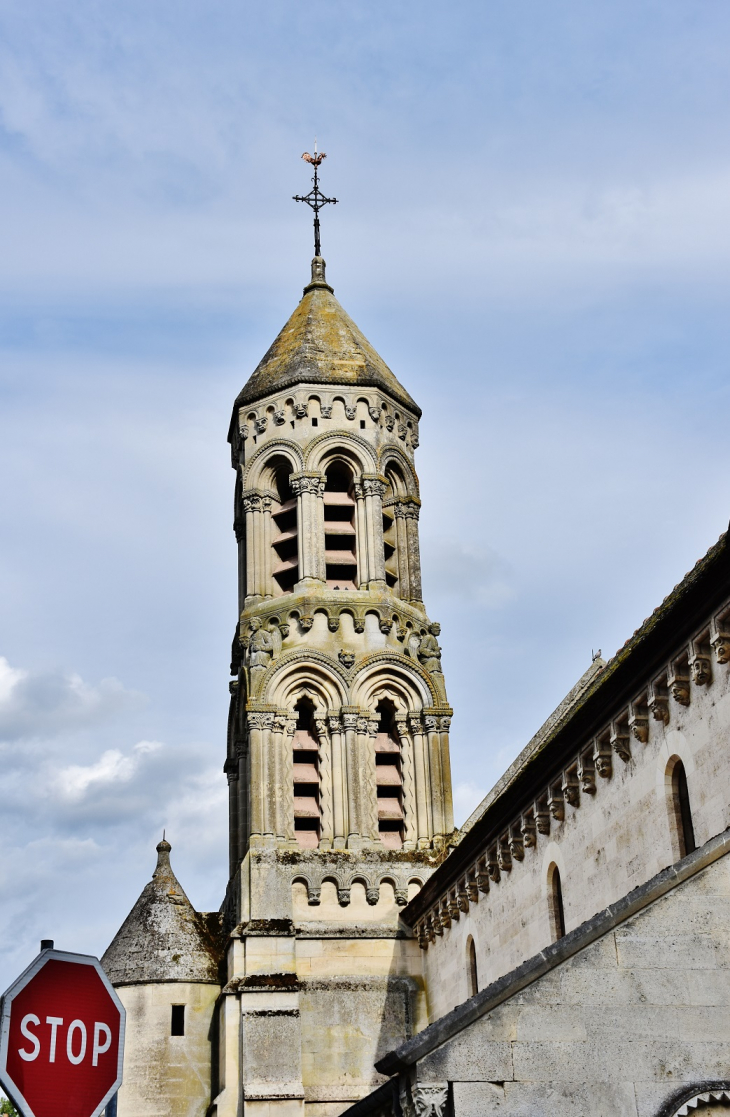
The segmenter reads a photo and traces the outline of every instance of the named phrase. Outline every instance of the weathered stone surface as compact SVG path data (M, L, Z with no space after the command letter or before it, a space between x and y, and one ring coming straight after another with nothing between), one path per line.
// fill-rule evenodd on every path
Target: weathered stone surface
M109 978L115 986L132 983L151 982L194 982L218 984L221 949L216 918L208 920L195 911L173 872L170 863L170 844L164 840L157 845L158 860L153 876L102 958L102 964Z

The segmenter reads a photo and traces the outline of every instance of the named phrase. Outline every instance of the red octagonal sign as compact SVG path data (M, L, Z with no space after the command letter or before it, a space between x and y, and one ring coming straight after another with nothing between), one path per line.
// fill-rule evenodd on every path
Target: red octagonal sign
M10 1098L25 1117L97 1117L121 1085L125 1012L117 995L96 958L52 950L44 950L4 994L0 1011L0 1082Z

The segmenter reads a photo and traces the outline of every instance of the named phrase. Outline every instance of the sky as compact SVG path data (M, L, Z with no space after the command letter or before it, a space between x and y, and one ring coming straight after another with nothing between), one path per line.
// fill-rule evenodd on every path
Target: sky
M310 186L300 154L315 142L328 153L321 185L341 202L323 213L323 249L337 297L424 410L418 455L424 590L429 615L442 623L443 660L453 713L452 744L457 822L464 819L589 665L594 650L610 657L727 527L730 297L729 8L725 0L515 0L307 0L157 0L3 0L0 17L0 989L11 982L47 936L65 949L102 954L152 872L155 845L166 827L176 872L196 908L214 911L222 900L227 874L225 747L230 643L236 621L233 480L226 437L232 401L299 300L312 253L309 213L290 199Z

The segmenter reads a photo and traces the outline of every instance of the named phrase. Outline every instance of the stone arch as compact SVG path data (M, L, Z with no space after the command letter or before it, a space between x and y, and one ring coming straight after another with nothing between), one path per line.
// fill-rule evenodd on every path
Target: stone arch
M294 650L284 654L268 668L263 680L260 692L261 700L281 708L292 709L299 698L305 696L312 698L316 709L325 712L336 710L347 703L347 689L346 678L342 669L323 653L308 648Z
M332 461L339 458L354 468L356 477L364 473L375 473L377 465L374 453L368 442L356 433L334 431L322 433L312 440L307 448L305 460L307 470L323 472Z
M269 462L276 457L286 459L291 466L292 472L298 472L305 468L301 451L298 445L289 439L276 438L269 441L255 452L243 471L243 481L245 489L256 488L265 488L267 483L267 467L271 469Z
M418 479L412 464L406 455L399 447L387 446L380 453L378 463L378 471L388 478L389 470L401 478L403 486L403 493L394 491L394 495L401 497L419 497L419 486Z
M438 695L426 672L413 661L405 663L403 656L393 652L380 652L366 658L355 674L351 686L353 703L364 709L373 709L381 697L390 697L399 712L418 712L425 707L438 703Z
M661 1109L657 1117L687 1117L699 1111L707 1113L707 1117L722 1110L730 1109L730 1081L714 1081L684 1088L681 1092L676 1093Z

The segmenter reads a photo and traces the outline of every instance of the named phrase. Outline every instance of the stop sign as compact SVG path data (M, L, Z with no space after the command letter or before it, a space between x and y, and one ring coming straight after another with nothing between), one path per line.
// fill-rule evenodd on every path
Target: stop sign
M94 957L46 949L42 951L25 971L4 994L0 1011L0 1085L25 1117L97 1117L121 1085L125 1011L98 960Z

